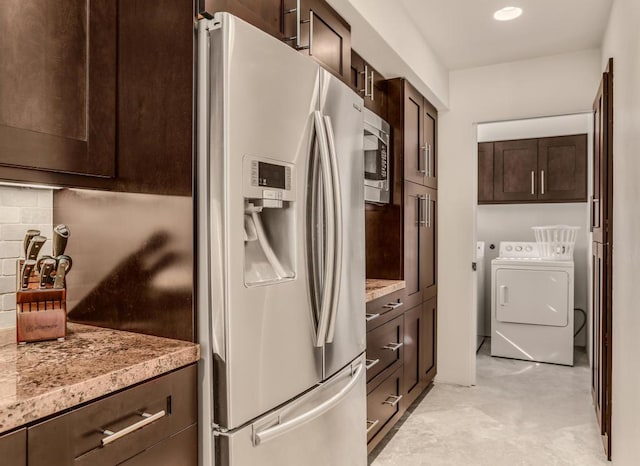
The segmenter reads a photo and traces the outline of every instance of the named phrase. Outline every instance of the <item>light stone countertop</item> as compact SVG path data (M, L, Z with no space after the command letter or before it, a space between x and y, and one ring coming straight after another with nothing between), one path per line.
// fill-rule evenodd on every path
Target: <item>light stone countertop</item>
M366 279L366 289L365 300L367 303L396 291L406 288L406 282L402 280L371 279Z
M171 371L198 361L200 356L199 345L188 342L78 324L67 323L67 339L62 342L53 341L16 345L15 329L0 329L0 433L7 431Z

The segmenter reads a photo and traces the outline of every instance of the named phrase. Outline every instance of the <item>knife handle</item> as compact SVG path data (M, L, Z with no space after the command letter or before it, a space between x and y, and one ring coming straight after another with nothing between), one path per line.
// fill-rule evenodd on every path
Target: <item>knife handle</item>
M29 245L27 252L26 260L36 260L42 247L46 241L46 237L38 235L32 238Z
M66 275L70 268L71 264L70 260L65 256L63 256L58 259L56 273L54 281L53 288L60 289L64 288Z
M25 260L21 272L21 289L27 289L29 285L29 280L32 273L36 265L36 260Z
M46 288L47 284L50 283L52 273L55 268L56 262L54 259L45 259L42 263L40 274L40 288Z
M54 228L53 241L53 256L56 257L64 254L67 244L68 239L70 235L70 232L67 226L63 224L59 224Z
M30 229L26 232L23 245L25 256L26 259L28 253L28 249L32 239L37 236L41 234L40 230L32 229Z

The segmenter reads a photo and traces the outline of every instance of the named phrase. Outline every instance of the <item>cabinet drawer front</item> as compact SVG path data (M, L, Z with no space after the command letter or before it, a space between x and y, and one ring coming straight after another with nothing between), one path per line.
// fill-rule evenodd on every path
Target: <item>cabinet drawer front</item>
M397 362L402 361L403 356L404 334L404 320L402 315L373 330L367 334L367 345L366 356L369 369L367 371L367 381L371 380L377 375L387 368Z
M27 430L24 428L17 431L7 434L0 435L0 463L15 466L27 466Z
M399 290L383 297L377 299L366 304L366 323L368 331L372 330L377 327L401 314L406 308L404 301L404 290Z
M92 466L117 464L148 448L179 431L197 422L197 407L196 366L192 365L185 368L121 392L36 425L29 429L28 453L30 466L66 466L70 464ZM116 439L107 444L103 442L112 435Z
M392 374L367 396L367 426L368 430L367 437L368 442L381 430L390 419L400 411L402 367L400 367L397 371Z

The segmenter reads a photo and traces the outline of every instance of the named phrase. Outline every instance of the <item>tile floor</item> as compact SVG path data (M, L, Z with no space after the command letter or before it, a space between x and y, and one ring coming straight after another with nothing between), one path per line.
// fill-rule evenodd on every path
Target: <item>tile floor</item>
M437 384L404 421L387 444L373 452L370 458L372 466L586 466L606 465L590 395L590 372L585 352L577 351L575 368L490 357L488 339L478 353L477 368L477 386L469 387Z

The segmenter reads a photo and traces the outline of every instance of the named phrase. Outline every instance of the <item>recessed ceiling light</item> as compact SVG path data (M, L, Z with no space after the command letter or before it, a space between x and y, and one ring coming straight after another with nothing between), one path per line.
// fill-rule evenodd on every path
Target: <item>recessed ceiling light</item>
M493 16L495 20L502 21L508 21L513 20L521 16L523 11L520 7L507 6L495 12Z

